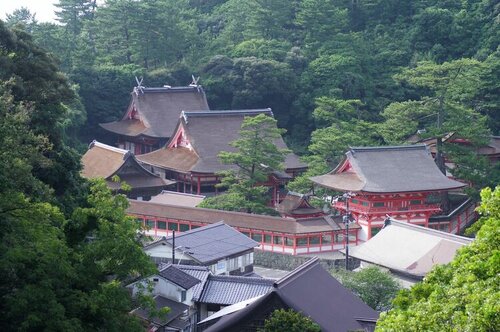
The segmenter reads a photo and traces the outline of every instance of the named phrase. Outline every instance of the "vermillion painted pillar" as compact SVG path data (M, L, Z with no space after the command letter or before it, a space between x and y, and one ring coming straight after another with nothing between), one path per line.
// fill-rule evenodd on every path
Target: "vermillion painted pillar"
M199 175L197 178L197 195L200 195L201 191L201 179L200 181L201 177Z

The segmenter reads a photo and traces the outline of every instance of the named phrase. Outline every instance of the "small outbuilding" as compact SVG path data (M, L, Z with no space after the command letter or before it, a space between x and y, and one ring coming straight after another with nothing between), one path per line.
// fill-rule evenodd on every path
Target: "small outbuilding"
M377 265L388 269L393 273L415 283L423 278L435 265L446 264L453 260L458 250L465 245L471 243L473 239L460 236L391 219L387 219L385 225L378 234L368 241L355 247L350 248L349 255L360 260L365 263Z
M175 182L170 180L164 179L158 175L151 172L138 163L134 155L129 151L94 141L89 146L87 152L83 155L81 160L83 168L81 173L83 177L88 179L103 178L110 189L116 192L124 193L130 198L142 200L148 200L153 196L158 194L164 190L175 184ZM130 186L130 191L123 191L121 182L124 182ZM115 181L115 178L119 180L119 182Z

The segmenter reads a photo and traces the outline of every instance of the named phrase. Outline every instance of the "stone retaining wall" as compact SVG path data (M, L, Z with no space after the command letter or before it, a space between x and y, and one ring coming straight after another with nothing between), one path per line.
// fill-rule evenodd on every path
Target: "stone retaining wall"
M290 271L309 260L312 257L302 256L296 256L272 252L263 251L259 250L255 250L254 257L254 265L275 269ZM345 264L345 259L332 259L320 257L320 264L328 271L337 268L344 268ZM349 269L351 270L359 267L360 261L354 258L349 258Z

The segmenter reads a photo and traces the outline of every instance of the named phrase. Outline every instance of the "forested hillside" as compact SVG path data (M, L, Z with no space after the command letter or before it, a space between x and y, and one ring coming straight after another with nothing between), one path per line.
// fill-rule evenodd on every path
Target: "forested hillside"
M420 129L422 137L442 137L453 131L470 145L443 147L456 164L453 175L473 183L476 189L500 183L500 163L493 164L475 155L475 149L488 141L490 135L500 135L500 4L494 0L128 0L58 0L58 24L38 22L27 9L19 9L0 22L0 252L0 330L141 330L141 325L128 314L133 305L122 286L132 277L150 274L154 268L135 237L139 225L125 214L127 203L123 196L113 197L103 182L89 183L80 178L79 150L102 135L97 123L115 120L123 113L136 77L144 77L145 86L188 85L192 75L200 77L212 109L272 108L279 126L287 130L286 142L309 163L309 171L289 186L293 191L309 190L308 176L326 172L336 165L348 146L403 144Z
M33 34L35 42L59 59L62 69L72 81L86 111L87 121L77 116L78 137L83 144L100 137L98 123L114 120L121 115L128 100L128 95L135 82L134 76L144 76L145 86L188 85L192 74L200 76L212 109L272 108L280 127L287 129L287 141L295 151L308 156L312 168L308 175L323 172L335 164L348 145L402 144L419 129L425 130L428 137L454 131L477 145L483 144L489 134L498 134L500 129L500 50L499 4L492 0L447 1L443 0L398 1L394 0L147 0L60 0L58 6L58 24L39 23L25 10L18 10L8 17L7 24L25 29ZM499 173L463 150L448 152L460 159L457 175L468 177L477 165L485 173ZM470 179L480 187L494 183L477 175ZM303 187L299 180L294 189Z

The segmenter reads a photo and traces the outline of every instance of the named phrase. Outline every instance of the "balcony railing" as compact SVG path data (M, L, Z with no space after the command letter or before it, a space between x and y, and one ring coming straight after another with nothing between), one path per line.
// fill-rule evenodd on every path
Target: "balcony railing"
M428 211L441 211L439 204L414 204L406 206L390 206L376 207L364 206L360 204L354 204L350 203L349 208L352 212L367 213L391 213L411 211L413 212ZM338 210L344 211L346 208L345 202L338 201L333 204L333 207Z

